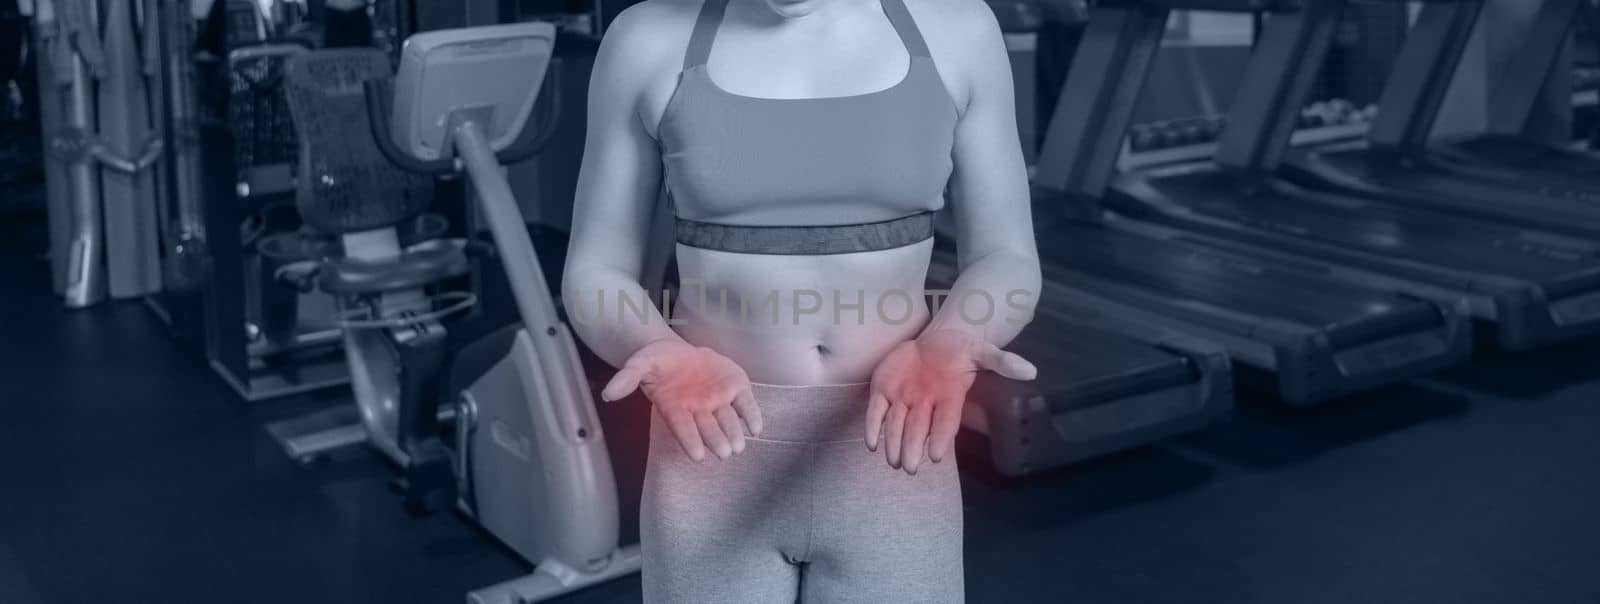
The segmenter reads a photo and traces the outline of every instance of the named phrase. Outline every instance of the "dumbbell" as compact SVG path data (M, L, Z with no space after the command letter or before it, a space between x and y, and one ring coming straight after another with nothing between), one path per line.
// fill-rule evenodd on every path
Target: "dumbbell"
M1301 108L1295 128L1301 130L1319 127L1323 124L1323 114L1325 107L1320 103Z
M1129 144L1132 151L1138 152L1151 150L1156 140L1156 136L1151 124L1134 124L1129 131Z
M1205 128L1206 118L1186 118L1177 122L1178 138L1174 146L1185 146L1197 144L1204 142L1206 132Z
M1350 101L1341 98L1339 99L1334 99L1328 102L1329 112L1330 118L1329 125L1336 125L1352 123L1360 112Z

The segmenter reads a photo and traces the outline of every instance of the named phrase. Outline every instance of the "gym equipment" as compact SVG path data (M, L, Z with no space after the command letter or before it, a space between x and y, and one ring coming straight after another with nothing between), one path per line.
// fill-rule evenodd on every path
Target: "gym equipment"
M201 197L207 201L202 218L211 268L203 297L204 342L212 367L243 399L255 401L342 385L350 381L331 302L321 293L298 293L279 284L273 274L285 264L315 259L319 255L315 239L295 237L302 220L293 210L299 142L282 83L286 62L310 50L297 42L262 42L255 39L255 21L261 17L252 2L247 7L227 13L233 21L226 37L230 44L215 94L204 96L215 106L200 106L213 117L200 120Z
M52 7L47 2L42 11L34 0L23 0L19 5L20 12L31 19L33 31L33 51L37 82L38 106L41 135L47 140L50 133L60 130L66 117L62 94L67 83L63 78L70 74L57 75L50 52L61 43L56 37L62 33L54 19ZM65 295L69 279L68 264L73 225L69 215L74 196L72 174L65 162L44 161L47 218L50 246L52 289L56 295Z
M1043 23L1043 9L1033 3L1014 0L987 0L987 4L994 12L999 23L1009 56L1015 95L1016 115L1019 135L1023 150L1025 163L1032 164L1035 159L1039 134L1037 123L1037 65L1038 35Z
M163 148L159 133L150 133L147 81L153 74L155 45L146 43L142 49L136 40L134 4L125 2L109 3L103 15L90 0L40 0L32 8L43 51L40 68L51 72L40 80L57 88L42 96L61 106L45 110L47 121L56 127L48 133L49 163L57 163L55 180L65 192L51 197L53 263L62 276L56 278L66 306L78 308L94 305L109 295L120 298L145 296L160 289L160 265L154 192L155 166ZM144 40L158 39L154 30L157 19L147 18L142 26ZM152 17L157 13L150 7L144 11Z
M407 40L389 111L381 83L367 83L368 116L380 150L396 164L419 174L451 174L464 170L507 275L521 322L462 349L452 367L447 392L455 393L456 466L463 510L497 538L537 567L530 575L468 594L469 603L492 604L539 601L637 571L640 560L637 546L618 548L618 501L609 457L575 341L558 313L523 218L501 166L534 155L547 139L527 127L552 51L556 29L545 22L420 33Z
M157 113L165 118L159 128L167 134L168 157L171 164L171 200L173 208L168 219L163 220L166 289L181 292L197 289L204 279L209 252L204 221L197 99L193 54L195 23L184 0L166 0L158 3L162 48L161 53L164 58L165 110Z
M1418 161L1437 160L1442 168L1453 174L1477 176L1550 195L1577 198L1600 204L1600 156L1525 138L1524 133L1550 78L1566 76L1567 68L1560 60L1580 19L1580 13L1593 11L1586 6L1587 0L1541 0L1540 7L1522 42L1508 59L1489 104L1491 114L1488 134L1437 141L1418 150Z
M1109 1L1091 9L1089 24L1057 105L1035 175L1035 214L1046 279L1060 292L1042 299L1042 305L1070 303L1098 314L1097 321L1113 330L1130 329L1129 323L1152 324L1225 346L1245 381L1269 388L1291 404L1311 404L1414 377L1464 359L1471 350L1470 324L1460 303L1440 303L1337 280L1329 266L1128 219L1114 201L1118 194L1109 190L1120 149L1149 65L1161 41L1171 9L1233 10L1265 8L1278 3L1245 0Z
M1566 42L1580 0L1545 0L1527 41L1514 56L1494 92L1489 134L1430 145L1430 136L1448 88L1482 11L1483 0L1444 0L1424 3L1395 61L1366 141L1309 149L1290 154L1283 174L1307 187L1384 200L1392 204L1478 217L1507 224L1570 235L1578 240L1593 241L1600 232L1600 186L1593 185L1593 157L1518 139ZM1550 246L1550 254L1589 254L1594 250L1557 243ZM1600 302L1578 305L1594 308L1585 314L1600 313ZM1563 322L1582 320L1561 316Z
M309 50L304 44L296 42L248 43L230 50L227 59L229 84L228 99L229 111L228 120L232 128L235 167L237 171L237 197L249 199L257 199L293 191L298 144L282 86L284 65L293 57Z
M230 48L252 43L259 43L274 37L276 33L272 22L262 11L262 7L253 0L212 0L223 4L221 9L225 16L225 34L227 38L227 44Z
M1180 164L1124 176L1116 181L1107 203L1119 213L1223 245L1246 246L1278 254L1288 260L1317 262L1329 276L1354 284L1397 291L1449 305L1465 298L1472 317L1494 322L1499 341L1509 349L1524 350L1600 332L1600 248L1595 242L1470 217L1451 215L1396 203L1375 192L1350 188L1316 191L1276 175L1294 130L1296 118L1341 21L1344 0L1306 0L1303 10L1278 13L1268 19L1234 102L1231 118L1214 161ZM1338 122L1355 113L1348 103L1327 103L1318 111L1323 122ZM1139 80L1138 64L1117 67L1130 82ZM1377 130L1390 114L1386 108L1372 128ZM1148 12L1128 11L1145 19Z
M45 178L45 162L38 152L44 146L40 134L40 113L38 102L37 35L32 34L32 5L27 5L25 14L14 0L0 0L0 41L0 75L0 189L9 193L0 200L0 216L8 216L19 211L42 211L48 207L48 190L34 186Z
M159 231L157 190L163 133L153 127L152 109L160 110L162 84L160 77L159 11L150 0L105 3L97 23L104 35L102 44L104 65L97 82L98 141L88 143L103 149L100 172L105 254L109 295L118 299L148 296L161 290L163 283ZM116 165L131 160L133 167Z
M1033 382L1015 382L990 373L979 374L964 408L963 426L987 438L991 464L1004 475L1019 476L1133 448L1206 427L1228 414L1233 406L1233 377L1228 356L1221 346L1153 326L1128 323L1116 332L1097 325L1096 312L1067 303L1042 304L1032 323L1007 348L1030 360L1041 370ZM959 273L956 254L945 246L943 237L929 267L929 286L936 288L950 288ZM1055 300L1059 293L1052 284L1046 283L1040 299Z
M334 322L341 332L355 400L368 442L403 469L407 509L422 512L444 507L454 498L452 465L435 423L448 347L443 319L468 309L476 301L469 292L440 291L448 281L466 274L470 268L463 243L441 239L443 226L413 226L442 223L423 214L432 202L432 179L405 173L387 163L367 134L362 82L390 77L388 56L376 48L319 50L293 56L284 65L284 90L299 144L296 205L305 226L336 240L304 244L313 260L278 267L272 275L306 290L313 287L338 299L339 313Z
M298 166L299 142L283 90L284 65L294 57L312 50L311 44L320 40L321 2L308 2L265 13L251 0L218 1L209 20L222 23L210 54L225 58L224 65L198 72L222 80L209 87L201 80L198 127L201 186L205 206L201 215L210 272L195 309L174 312L188 317L171 323L191 341L203 341L212 367L242 397L253 402L341 386L350 381L333 299L322 292L287 289L274 277L279 269L340 251L337 239L302 229L302 217L294 210L295 176ZM409 0L386 0L377 4L373 26L396 45L407 27ZM334 440L307 445L313 450L362 442L367 438L358 417L352 413L320 418L314 428L341 428ZM401 239L408 245L433 236L425 233L445 224L431 218L402 225ZM436 201L433 211L450 218L450 223L465 224L445 182L445 198ZM320 431L304 424L287 430L287 438ZM205 326L198 331L183 327L186 321Z

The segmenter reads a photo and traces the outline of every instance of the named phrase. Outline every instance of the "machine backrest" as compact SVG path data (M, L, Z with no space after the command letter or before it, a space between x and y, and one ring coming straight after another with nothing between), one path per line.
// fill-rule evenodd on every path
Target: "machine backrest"
M297 208L306 224L327 234L340 234L390 227L414 217L430 207L433 186L432 177L402 171L391 164L378 149L368 128L363 83L390 77L389 60L382 51L372 48L314 50L291 58L286 67L285 85L292 117L300 140L300 160L297 178Z
M533 22L418 33L407 40L395 84L392 130L397 146L417 159L434 160L446 155L450 115L461 111L487 112L487 118L477 116L493 151L502 151L516 140L527 123L542 86L554 46L556 30L550 23Z

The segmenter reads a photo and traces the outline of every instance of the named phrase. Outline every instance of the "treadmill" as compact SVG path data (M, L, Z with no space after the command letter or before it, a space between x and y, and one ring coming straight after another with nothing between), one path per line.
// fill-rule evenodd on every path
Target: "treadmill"
M1250 0L1162 0L1161 4L1106 0L1093 9L1050 124L1035 173L1034 214L1046 285L1038 315L1060 306L1115 331L1130 332L1147 325L1225 346L1245 384L1267 387L1291 404L1312 404L1409 379L1458 362L1469 354L1471 328L1462 306L1335 280L1327 266L1179 234L1156 232L1111 211L1102 203L1143 81L1122 76L1121 66L1132 60L1146 66L1162 36L1170 8L1228 9Z
M1032 322L1007 348L1032 362L1040 369L1035 381L1013 381L988 372L980 373L964 409L962 426L986 438L992 467L1004 475L1019 476L1144 445L1172 436L1205 428L1233 410L1233 382L1230 361L1222 346L1152 326L1124 324L1119 330L1100 325L1093 313L1059 301L1048 283ZM954 251L940 248L933 255L927 282L933 288L950 288L959 272Z
M1600 332L1600 242L1397 203L1369 191L1349 189L1314 190L1279 175L1301 107L1341 23L1344 0L1305 0L1298 10L1277 10L1265 23L1244 74L1214 159L1163 166L1121 176L1114 184L1105 204L1116 212L1142 221L1156 232L1223 248L1260 250L1284 259L1318 263L1328 276L1344 282L1397 291L1448 306L1465 300L1466 314L1493 323L1500 343L1510 350L1531 349ZM1139 40L1130 42L1132 57L1110 64L1111 77L1128 82L1142 81L1168 10L1145 2L1136 8L1103 8L1119 18L1144 23ZM1220 2L1237 10L1259 9L1259 1Z
M1480 176L1546 194L1563 195L1600 203L1600 154L1527 139L1523 136L1552 76L1565 77L1557 71L1579 17L1600 18L1586 0L1540 0L1541 4L1527 32L1505 66L1491 99L1488 133L1434 141L1421 152L1452 173Z
M1563 170L1544 168L1530 174L1507 164L1492 164L1474 157L1551 166L1562 164L1583 169L1586 155L1518 140L1502 130L1521 128L1560 49L1553 40L1529 40L1523 59L1545 57L1545 65L1523 70L1513 61L1511 77L1497 88L1495 100L1507 111L1493 123L1494 134L1431 145L1430 135L1457 67L1482 12L1483 0L1439 0L1424 3L1397 57L1366 140L1305 150L1291 154L1284 173L1291 179L1313 188L1384 199L1396 204L1482 218L1533 229L1565 234L1588 241L1600 239L1600 187L1582 181L1582 175L1563 176ZM1535 28L1540 37L1559 37L1563 46L1577 0L1546 0Z

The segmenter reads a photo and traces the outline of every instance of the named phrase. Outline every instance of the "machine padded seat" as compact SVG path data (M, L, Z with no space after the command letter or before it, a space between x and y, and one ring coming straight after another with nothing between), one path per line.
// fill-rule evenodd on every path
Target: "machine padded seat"
M419 288L467 273L471 267L464 251L459 246L440 246L405 252L391 261L373 262L348 258L331 259L324 264L319 275L319 286L322 290L336 294L371 294Z

